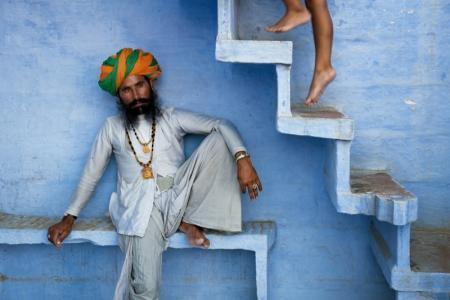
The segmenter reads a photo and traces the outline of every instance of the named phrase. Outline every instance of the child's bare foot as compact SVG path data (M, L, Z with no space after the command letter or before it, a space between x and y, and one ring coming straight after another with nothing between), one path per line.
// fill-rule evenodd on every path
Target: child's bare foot
M326 69L321 71L316 71L314 74L313 79L310 86L309 93L304 103L307 105L312 105L318 102L320 97L329 83L334 80L336 76L336 72L334 68L330 67Z
M284 16L275 24L266 28L266 31L271 32L278 32L276 33L286 32L300 25L307 23L311 18L309 11L305 8L299 10L287 10Z
M183 222L181 222L179 229L186 234L191 245L199 247L207 248L211 245L209 241L206 237L201 229L195 225Z

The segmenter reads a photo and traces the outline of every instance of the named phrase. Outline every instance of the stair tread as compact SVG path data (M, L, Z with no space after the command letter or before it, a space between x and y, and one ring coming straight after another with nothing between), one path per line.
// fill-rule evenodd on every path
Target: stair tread
M351 179L351 189L352 193L357 194L366 194L370 193L399 200L403 199L407 200L411 198L412 200L416 197L405 189L398 183L388 174L384 172L376 171L356 170L352 170Z
M411 233L411 241L410 245L411 253L411 268L413 272L446 273L450 273L450 228L440 228L436 229L426 228L419 228L413 227Z
M334 108L330 107L308 107L303 104L295 104L291 106L292 116L279 116L277 122L277 128L279 132L302 136L309 136L321 138L341 140L353 140L353 120L349 118Z
M333 107L315 106L310 107L303 104L295 104L291 106L291 110L294 117L313 118L336 119L343 118L347 119L347 117L342 113L338 111Z
M3 213L0 213L0 228L17 229L46 229L53 224L59 221L60 219L43 216L27 216ZM115 230L113 225L109 218L103 217L105 218L79 219L74 225L74 230L85 231L95 230L96 231L113 231Z
M293 46L291 41L266 41L244 40L222 40L218 39L216 43L216 60L227 62L250 63L284 64L288 65L292 64L292 50Z
M39 230L46 229L50 226L60 221L61 219L44 216L28 216L12 214L0 212L0 229L12 229L35 230ZM73 230L76 231L116 231L109 217L101 217L99 218L81 218L75 222ZM261 234L275 230L275 223L272 221L248 221L242 223L242 233ZM225 234L227 233L218 232L210 229L209 232L219 234Z

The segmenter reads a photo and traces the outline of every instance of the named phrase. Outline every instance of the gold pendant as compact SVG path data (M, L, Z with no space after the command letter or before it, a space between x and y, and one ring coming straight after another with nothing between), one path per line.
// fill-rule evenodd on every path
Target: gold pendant
M143 147L143 152L145 153L149 153L150 152L150 148L149 148L148 144L145 144Z
M153 174L152 170L150 166L144 166L141 172L144 179L149 179L153 178Z

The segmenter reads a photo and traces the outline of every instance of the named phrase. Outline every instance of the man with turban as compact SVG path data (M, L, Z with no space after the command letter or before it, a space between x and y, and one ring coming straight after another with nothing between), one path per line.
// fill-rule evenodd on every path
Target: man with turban
M178 230L185 232L192 245L205 248L209 247L209 241L203 232L203 228L229 232L239 232L241 228L241 213L240 192L248 192L251 199L255 199L262 190L262 186L241 138L232 124L226 121L179 109L159 107L152 84L161 74L161 69L152 54L136 49L124 48L106 60L101 67L99 84L101 88L118 98L119 106L122 113L108 118L98 133L77 188L62 220L48 229L48 238L56 247L60 247L63 241L70 233L76 218L89 200L113 153L118 166L117 191L111 194L109 209L111 219L119 235L119 244L126 257L113 299L158 299L162 258L162 253L168 246L168 238ZM188 159L184 159L183 138L187 133L208 135Z

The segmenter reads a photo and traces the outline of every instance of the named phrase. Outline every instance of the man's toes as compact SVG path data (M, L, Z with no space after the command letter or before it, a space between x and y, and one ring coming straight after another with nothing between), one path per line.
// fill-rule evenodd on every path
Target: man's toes
M195 239L195 243L197 247L198 246L203 245L203 244L205 240L203 237L199 237Z
M201 245L205 248L209 248L210 244L210 241L209 240L205 238L203 244Z

